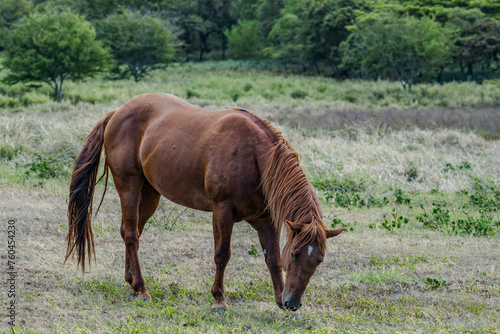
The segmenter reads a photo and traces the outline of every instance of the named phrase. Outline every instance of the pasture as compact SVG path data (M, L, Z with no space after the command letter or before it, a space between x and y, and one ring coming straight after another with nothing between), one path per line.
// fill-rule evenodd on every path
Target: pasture
M0 117L0 255L2 259L2 316L0 331L10 332L6 315L10 304L8 271L15 271L15 333L354 333L499 333L500 321L500 163L499 119L500 91L494 83L474 84L418 85L413 93L402 92L398 83L380 82L334 81L325 78L282 76L241 67L230 62L218 66L208 63L161 70L144 82L91 80L77 84L67 82L65 100L60 103L50 102L43 87L35 90L19 86L3 88ZM232 256L226 271L226 298L230 309L224 316L211 312L214 269L211 214L185 209L163 199L141 238L140 259L151 301L139 302L129 295L129 286L124 280L124 245L119 231L121 218L118 196L111 181L102 208L93 221L97 261L85 276L76 270L76 260L62 266L66 249L68 188L71 166L88 132L103 115L143 92L170 92L212 111L238 105L271 120L302 156L301 165L319 194L327 227L347 227L347 231L328 241L327 255L312 278L303 297L302 322L288 318L275 305L271 280L256 233L245 221L235 225L232 240ZM9 220L15 220L15 259L12 269L8 267ZM95 204L99 202L103 187L97 187Z

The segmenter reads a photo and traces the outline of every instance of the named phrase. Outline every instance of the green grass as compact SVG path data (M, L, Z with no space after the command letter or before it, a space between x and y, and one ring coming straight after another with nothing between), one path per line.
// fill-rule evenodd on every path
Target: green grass
M282 106L303 106L313 101L319 107L378 109L416 109L482 107L496 107L500 102L500 93L496 82L479 85L473 83L419 84L412 93L403 91L398 82L379 81L375 82L355 80L338 81L327 78L292 75L280 75L264 71L259 71L233 61L219 63L208 62L197 64L174 64L165 70L154 71L152 76L141 82L135 83L131 80L105 80L98 78L81 83L66 82L64 88L64 99L76 105L81 102L94 104L99 103L109 103L146 92L169 92L184 98L201 100L202 104L219 105L238 101L248 108L255 102L265 102ZM45 104L50 101L51 88L46 85L27 86L22 84L8 86L4 84L0 86L0 107L18 110L33 105Z
M338 82L323 78L278 75L239 66L237 62L186 65L158 71L144 82L91 80L81 84L68 83L64 102L52 102L45 87L34 89L18 86L0 88L0 98L20 101L0 111L0 216L2 221L17 219L18 315L16 333L340 333L498 333L500 313L499 237L500 176L497 169L500 142L452 122L449 109L438 109L433 115L442 115L443 127L419 127L421 114L446 102L451 107L481 107L498 104L494 84L417 85L414 95L404 95L397 83L352 81ZM301 154L301 164L319 195L326 225L347 227L347 231L329 242L327 255L310 282L303 299L302 322L293 321L275 306L273 289L256 233L244 222L235 225L232 241L232 257L226 273L226 298L230 308L226 315L212 314L210 290L214 277L213 242L210 214L185 209L163 199L157 212L150 220L141 239L140 257L147 287L154 299L140 303L129 295L129 286L123 281L124 247L119 231L121 218L119 199L111 181L103 206L93 221L97 260L90 273L80 275L71 261L61 269L65 251L67 194L72 163L89 131L107 111L115 109L137 93L167 91L212 110L237 105L248 108L273 121ZM454 112L493 124L493 116L483 109ZM356 121L374 115L392 116L386 126ZM20 95L39 98L41 102L22 104ZM397 123L404 118L413 125L407 127ZM96 204L102 192L102 184L96 190ZM465 229L458 221L470 223Z

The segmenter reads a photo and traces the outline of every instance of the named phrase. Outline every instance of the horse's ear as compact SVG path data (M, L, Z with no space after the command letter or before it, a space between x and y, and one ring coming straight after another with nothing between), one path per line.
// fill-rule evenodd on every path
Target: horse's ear
M294 232L299 233L301 230L303 225L301 223L297 223L289 221L290 220L285 220L285 222Z
M344 231L346 229L344 228L339 228L335 229L327 229L326 232L326 237L329 238L334 237L338 235Z

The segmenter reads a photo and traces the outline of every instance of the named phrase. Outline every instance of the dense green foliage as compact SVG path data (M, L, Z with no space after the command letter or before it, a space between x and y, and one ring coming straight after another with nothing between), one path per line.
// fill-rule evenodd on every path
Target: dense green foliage
M116 65L113 69L123 74L129 73L138 81L153 67L175 61L192 61L219 60L228 58L256 60L281 71L299 73L312 73L339 78L379 78L399 81L405 89L411 90L412 85L419 82L468 81L482 82L486 79L496 78L500 72L500 3L494 0L458 0L454 1L392 0L271 0L149 0L145 1L129 0L39 0L2 0L0 19L1 36L6 35L29 14L63 6L68 7L98 29L98 38L108 46ZM7 40L0 36L0 48L8 49Z
M226 30L225 33L227 37L232 56L236 59L256 59L260 58L262 54L261 50L264 42L263 36L261 35L259 22L255 20L249 20L247 21L240 21L230 30Z
M352 69L362 72L368 77L372 74L389 76L394 75L404 88L410 91L417 77L430 78L437 69L443 68L451 55L453 30L442 27L438 22L427 17L419 18L408 16L397 18L391 15L381 14L383 15L368 15L361 20L352 28L353 32L344 44L344 63Z
M5 79L9 83L24 82L47 82L54 88L55 98L60 101L64 80L69 76L74 80L80 80L104 69L107 63L108 55L99 42L95 40L95 32L89 23L79 16L67 11L60 12L36 13L27 17L23 17L15 28L7 32L5 41L6 53L4 65L11 70Z
M126 11L120 14L111 14L105 19L97 22L98 32L99 39L103 40L116 62L115 70L125 76L131 74L136 82L143 78L151 68L159 64L166 64L171 61L174 52L175 38L171 31L164 28L162 21L159 19ZM120 68L122 65L126 67L125 71Z

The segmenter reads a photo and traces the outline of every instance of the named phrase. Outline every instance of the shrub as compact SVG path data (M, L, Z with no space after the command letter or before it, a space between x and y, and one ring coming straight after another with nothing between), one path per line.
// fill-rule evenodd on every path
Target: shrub
M68 159L61 159L61 157L55 156L51 154L49 155L44 155L39 152L34 152L34 160L24 165L24 168L27 168L25 174L27 178L35 177L39 179L39 183L43 184L46 180L54 178L64 177L69 175L69 171L67 167L71 164Z
M384 219L384 220L381 224L381 226L387 230L392 232L396 229L399 229L409 222L409 218L405 217L401 215L398 216L396 211L397 210L393 209L392 214L392 220L388 221L390 220Z
M448 285L448 283L444 280L440 280L432 278L427 277L425 283L431 287L433 289L437 289L441 287L447 287Z
M253 243L248 251L248 254L253 256L257 256L258 252L258 250L254 244Z
M473 193L469 195L470 200L472 204L487 212L496 212L500 207L500 187L492 180L484 180L477 178L473 178Z
M355 227L357 224L356 220L352 223L341 222L343 221L340 218L336 217L332 219L332 221L331 227L334 228L342 227L346 229L345 231L348 232L353 232L355 231Z
M332 178L330 179L320 179L311 181L313 186L323 191L327 201L332 201L340 207L348 208L353 206L356 207L372 207L376 206L381 207L389 203L388 199L384 197L381 199L375 197L370 193L365 193L366 187L363 179L359 182L351 179L340 180L336 178Z
M396 189L395 191L394 189L394 202L398 204L408 204L408 206L411 202L411 199L404 191L400 189Z
M253 85L249 83L246 83L243 87L243 91L245 92L249 92L252 88L253 90Z
M297 99L304 99L307 95L307 93L306 92L299 89L295 89L290 95L292 98Z
M424 226L437 229L452 235L456 234L463 235L485 236L497 234L500 227L500 221L493 218L495 218L492 213L484 210L479 211L479 217L475 217L468 213L464 213L466 218L460 218L455 220L451 218L449 209L443 208L442 204L438 203L432 203L433 208L431 212L429 212L421 205L424 212L417 216L417 220L422 222Z

